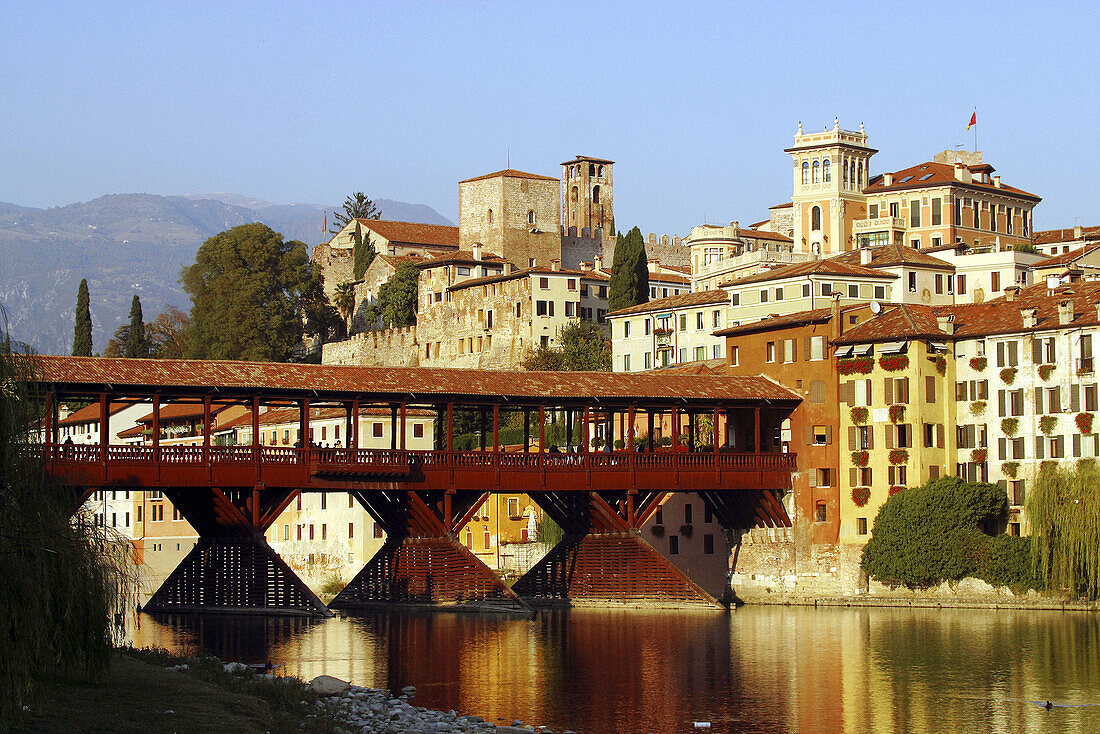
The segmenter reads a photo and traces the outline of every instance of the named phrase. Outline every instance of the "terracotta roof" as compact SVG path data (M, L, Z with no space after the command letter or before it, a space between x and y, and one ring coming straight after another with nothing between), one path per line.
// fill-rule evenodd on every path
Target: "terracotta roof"
M948 339L947 335L938 327L936 315L932 307L919 304L899 304L863 322L853 327L833 342L839 344L870 343L925 338Z
M751 239L763 239L791 243L792 239L780 233L763 230L758 230L752 227L738 227L739 236ZM713 225L705 224L700 227L711 229L723 229L723 225ZM765 220L766 223L771 220Z
M648 277L649 283L670 283L680 285L690 285L691 281L689 277L673 273L656 273L650 272Z
M99 421L101 417L100 403L96 402L71 413L63 419L58 422L58 426L64 426ZM121 403L118 402L109 404L108 413L111 416L132 404L130 403Z
M610 312L607 317L613 317L647 313L658 311L705 305L722 304L729 305L731 296L726 292L721 290L705 290L680 294L650 301Z
M979 304L971 304L933 308L936 314L949 313L955 315L953 338L970 338L980 336L1046 330L1059 327L1058 304L1072 299L1074 307L1074 318L1062 328L1075 328L1100 324L1097 314L1097 305L1100 301L1100 281L1080 281L1061 285L1051 293L1044 284L1038 284L1022 289L1012 301L1002 297ZM1036 327L1024 328L1021 310L1037 308Z
M421 403L448 398L463 399L550 401L577 403L584 401L645 399L664 403L686 399L711 403L768 400L799 400L797 395L759 376L709 377L639 373L495 371L439 368L406 368L194 360L169 360L79 357L44 355L35 358L44 382L66 389L125 389L137 396L157 390L183 395L216 393L223 397L254 394L258 389L273 397L313 396L317 399L349 399L366 395L379 402L394 400Z
M499 177L518 178L537 180L554 181L560 181L560 179L552 177L520 171L513 169L505 169L496 172L463 180L458 183L464 183Z
M424 259L418 255L405 255L397 256L379 254L375 256L396 270L397 268L406 263L416 263L421 261Z
M864 194L874 194L891 191L926 188L935 186L952 185L960 188L977 190L991 194L1009 195L1038 202L1042 199L1034 194L1004 184L1000 187L974 180L968 184L956 179L953 166L929 161L892 173L893 183L886 187L884 174L880 174L871 179L868 187L864 189Z
M927 268L955 271L955 267L949 263L909 246L893 244L870 248L871 262L864 267L879 268L900 265L916 265ZM864 250L854 250L830 258L831 260L852 265L862 265L861 256Z
M547 275L566 276L575 278L604 281L609 279L597 271L586 271L570 269L561 269L557 270L544 266L534 266L509 273L480 277L462 281L449 287L449 292L475 286L524 278L536 275Z
M771 206L769 209L773 209L788 208L793 207L793 202L787 202L780 204Z
M803 263L782 265L760 273L736 279L724 285L731 287L746 284L813 275L831 275L853 277L862 277L896 279L897 275L883 272L858 265L852 265L832 259L828 260L816 260Z
M357 219L360 224L388 240L392 243L398 243L457 249L459 245L459 227L383 220Z
M773 316L757 321L730 327L712 333L716 336L730 336L747 334L819 323L825 323L831 320L832 311L831 307Z
M295 407L271 409L259 415L259 425L266 426L289 424L296 424L299 419L299 409ZM310 408L310 421L339 419L344 420L348 416L344 408L334 407ZM218 430L226 430L241 427L251 427L252 421L251 413L246 413L219 426ZM360 406L359 416L382 416L389 418L392 412L387 408ZM406 415L419 417L434 416L434 411L419 409L407 409Z
M607 164L613 164L614 161L585 156L578 155L575 159L561 163L560 165L568 165L575 164L579 162L589 162Z
M424 259L420 259L415 263L419 269L424 269L453 264L469 264L478 265L483 264L502 265L507 261L502 257L493 253L483 252L480 260L474 257L473 252L468 250L460 250L455 252L443 253Z
M1039 245L1046 245L1058 243L1066 243L1078 241L1078 239L1093 239L1100 238L1100 225L1096 226L1081 227L1081 238L1075 237L1075 228L1068 228L1039 231L1034 231L1034 244Z
M1072 264L1082 257L1100 248L1100 242L1084 245L1067 253L1063 253L1043 259L1031 265L1031 269L1046 269L1064 266L1068 266Z
M714 374L723 375L727 374L727 362L724 358L703 360L682 363L665 367L657 367L652 371L664 374L674 374L707 375Z
M204 406L200 403L168 403L160 406L160 422L164 422L174 419L197 417L201 418L204 414ZM137 420L138 423L152 423L154 413L150 412ZM211 415L215 416L230 406L216 405L211 408Z
M766 219L761 221L750 224L748 228L754 229L758 229L762 226L769 225L771 221L770 219ZM771 208L776 208L775 206Z

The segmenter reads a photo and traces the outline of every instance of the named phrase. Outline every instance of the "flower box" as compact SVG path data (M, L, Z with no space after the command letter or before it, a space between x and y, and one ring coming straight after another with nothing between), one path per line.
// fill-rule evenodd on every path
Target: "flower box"
M1014 381L1017 372L1016 368L1006 367L1000 371L999 375L1001 380L1007 385L1012 385Z
M879 358L879 365L884 371L894 372L903 370L909 367L909 356L901 354L884 355Z
M985 401L973 401L968 409L973 416L981 416L986 412L987 404Z
M857 467L866 467L869 462L869 451L853 451L851 454L851 462Z
M892 496L900 492L906 488L900 485L890 486L888 492L889 496Z
M974 357L969 360L970 368L976 371L984 371L986 368L988 363L986 357Z
M854 487L851 492L852 502L858 507L864 507L869 501L871 491L869 487Z
M929 361L933 363L938 374L942 376L946 375L947 365L945 357L940 355L929 356Z
M889 420L893 423L899 423L904 420L906 411L906 406L901 404L896 404L889 407L888 412Z
M1010 462L1004 462L1001 466L1002 473L1006 476L1013 479L1017 477L1019 466L1019 462L1012 461Z
M1057 423L1057 417L1048 415L1046 416L1040 416L1038 427L1041 433L1048 436L1052 434Z
M986 462L987 458L987 449L983 448L976 448L971 451L971 462L980 464Z
M1054 364L1043 364L1038 367L1038 373L1040 377L1043 381L1048 381L1055 368Z
M909 456L908 451L904 449L894 449L889 452L888 458L889 464L898 465L905 464L908 462Z
M857 357L853 358L843 359L838 361L838 373L842 375L861 374L871 374L874 365L874 361L873 357Z
M869 409L861 406L851 408L851 418L853 423L858 424L866 423L870 416Z
M1093 425L1093 413L1082 412L1075 415L1075 423L1080 433L1085 434L1091 434Z
M1019 424L1019 419L1012 417L1002 419L1001 424L1002 432L1007 436L1015 436L1017 432Z

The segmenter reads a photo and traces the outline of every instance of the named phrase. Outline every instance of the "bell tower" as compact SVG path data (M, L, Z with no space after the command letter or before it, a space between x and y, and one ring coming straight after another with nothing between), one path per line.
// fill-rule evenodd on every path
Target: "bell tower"
M819 133L804 133L800 122L793 147L785 150L793 159L793 234L795 250L823 256L856 249L852 239L852 222L863 217L866 210L866 198L862 191L868 186L870 158L878 151L867 146L867 135L861 123L859 132L842 130L836 118L832 128Z
M563 210L562 225L567 233L571 227L575 227L577 236L581 236L584 229L588 228L590 237L595 237L597 228L605 238L614 234L611 230L614 221L613 204L613 161L578 155L573 160L562 163L562 202Z

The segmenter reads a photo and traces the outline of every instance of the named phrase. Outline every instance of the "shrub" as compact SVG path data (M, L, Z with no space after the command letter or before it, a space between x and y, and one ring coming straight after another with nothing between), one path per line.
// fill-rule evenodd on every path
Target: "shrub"
M1079 465L1076 469L1063 468L1044 462L1035 481L1029 488L1025 505L1031 531L1032 558L1036 574L1041 577L1044 587L1094 599L1100 594L1100 525L1100 478L1095 463Z
M1056 416L1041 416L1039 420L1039 431L1045 435L1051 435L1057 423L1057 419Z
M873 368L874 362L872 357L858 357L854 358L843 359L838 361L838 373L842 375L861 374L870 374Z
M989 538L988 552L979 554L980 566L976 576L995 586L1007 586L1015 593L1022 593L1030 589L1041 588L1041 579L1036 575L1031 556L1031 543L1029 538L1012 536L1001 534Z
M904 370L909 366L909 360L908 355L884 355L879 358L879 364L882 369L892 372Z
M888 415L891 422L898 423L905 419L906 405L897 404L895 405L891 405L888 410Z
M987 405L986 401L973 401L969 408L971 415L978 416L984 415Z
M987 363L987 357L974 357L969 360L969 364L972 369L976 371L982 371L986 369Z
M858 507L863 507L868 503L870 496L870 487L854 487L851 492L852 502Z
M994 575L992 539L979 530L985 523L1006 518L1008 509L1006 493L996 485L987 483L968 483L956 477L933 479L923 486L893 494L881 508L874 522L872 537L863 552L863 566L873 578L892 587L927 588L945 581L958 580L968 576ZM1014 549L1004 553L997 549L998 557L1009 559L996 564L997 573L1008 576ZM1006 582L1026 584L1030 578L1010 578Z
M1075 423L1080 433L1085 434L1092 434L1093 414L1086 412L1080 412L1075 417Z
M999 375L1002 381L1007 385L1012 385L1014 381L1017 372L1016 368L1006 367L1000 371Z
M853 423L860 424L866 423L870 416L868 408L864 407L853 407L851 410L851 418Z
M857 467L866 467L869 461L869 452L865 451L853 451L851 454L851 462Z
M613 445L615 449L620 450L625 448L625 442L621 439L616 439Z
M1018 418L1011 417L1002 419L1001 424L1002 432L1007 436L1011 437L1016 435L1018 428L1019 422Z

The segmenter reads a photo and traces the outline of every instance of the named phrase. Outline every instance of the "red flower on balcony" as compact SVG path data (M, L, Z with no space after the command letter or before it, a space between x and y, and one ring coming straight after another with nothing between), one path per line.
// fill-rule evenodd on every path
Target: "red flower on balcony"
M938 374L942 376L946 375L946 368L947 370L946 359L941 355L935 355L928 358L930 362L932 362Z
M896 354L894 355L884 355L879 358L879 365L884 371L894 372L903 370L909 367L909 359L908 355Z
M853 503L858 507L863 507L868 503L870 496L870 487L856 487L852 489L851 495Z
M889 419L893 423L898 423L905 419L906 406L901 404L890 405L888 412Z
M900 492L906 488L903 486L896 485L889 487L888 493L890 497Z
M976 371L984 371L986 367L988 362L986 357L974 357L969 360L969 364L971 368Z
M889 452L888 459L891 464L898 465L905 464L908 462L909 456L908 451L904 449L894 449Z
M853 451L851 454L851 459L853 464L858 467L866 467L869 462L869 451Z
M971 451L971 462L976 463L984 463L987 459L987 449L983 448L976 448Z
M869 408L858 406L851 409L851 418L854 424L861 424L866 422L870 418Z
M1038 367L1038 373L1040 377L1043 381L1047 381L1054 370L1055 366L1052 364L1043 364Z
M1091 434L1093 425L1093 413L1082 412L1075 415L1075 422L1080 433L1085 434Z
M1001 370L999 374L1002 381L1007 385L1012 385L1014 381L1017 372L1016 368L1008 367Z
M872 372L874 361L872 357L858 357L854 358L844 359L838 361L838 373L842 375L861 374L869 374Z

